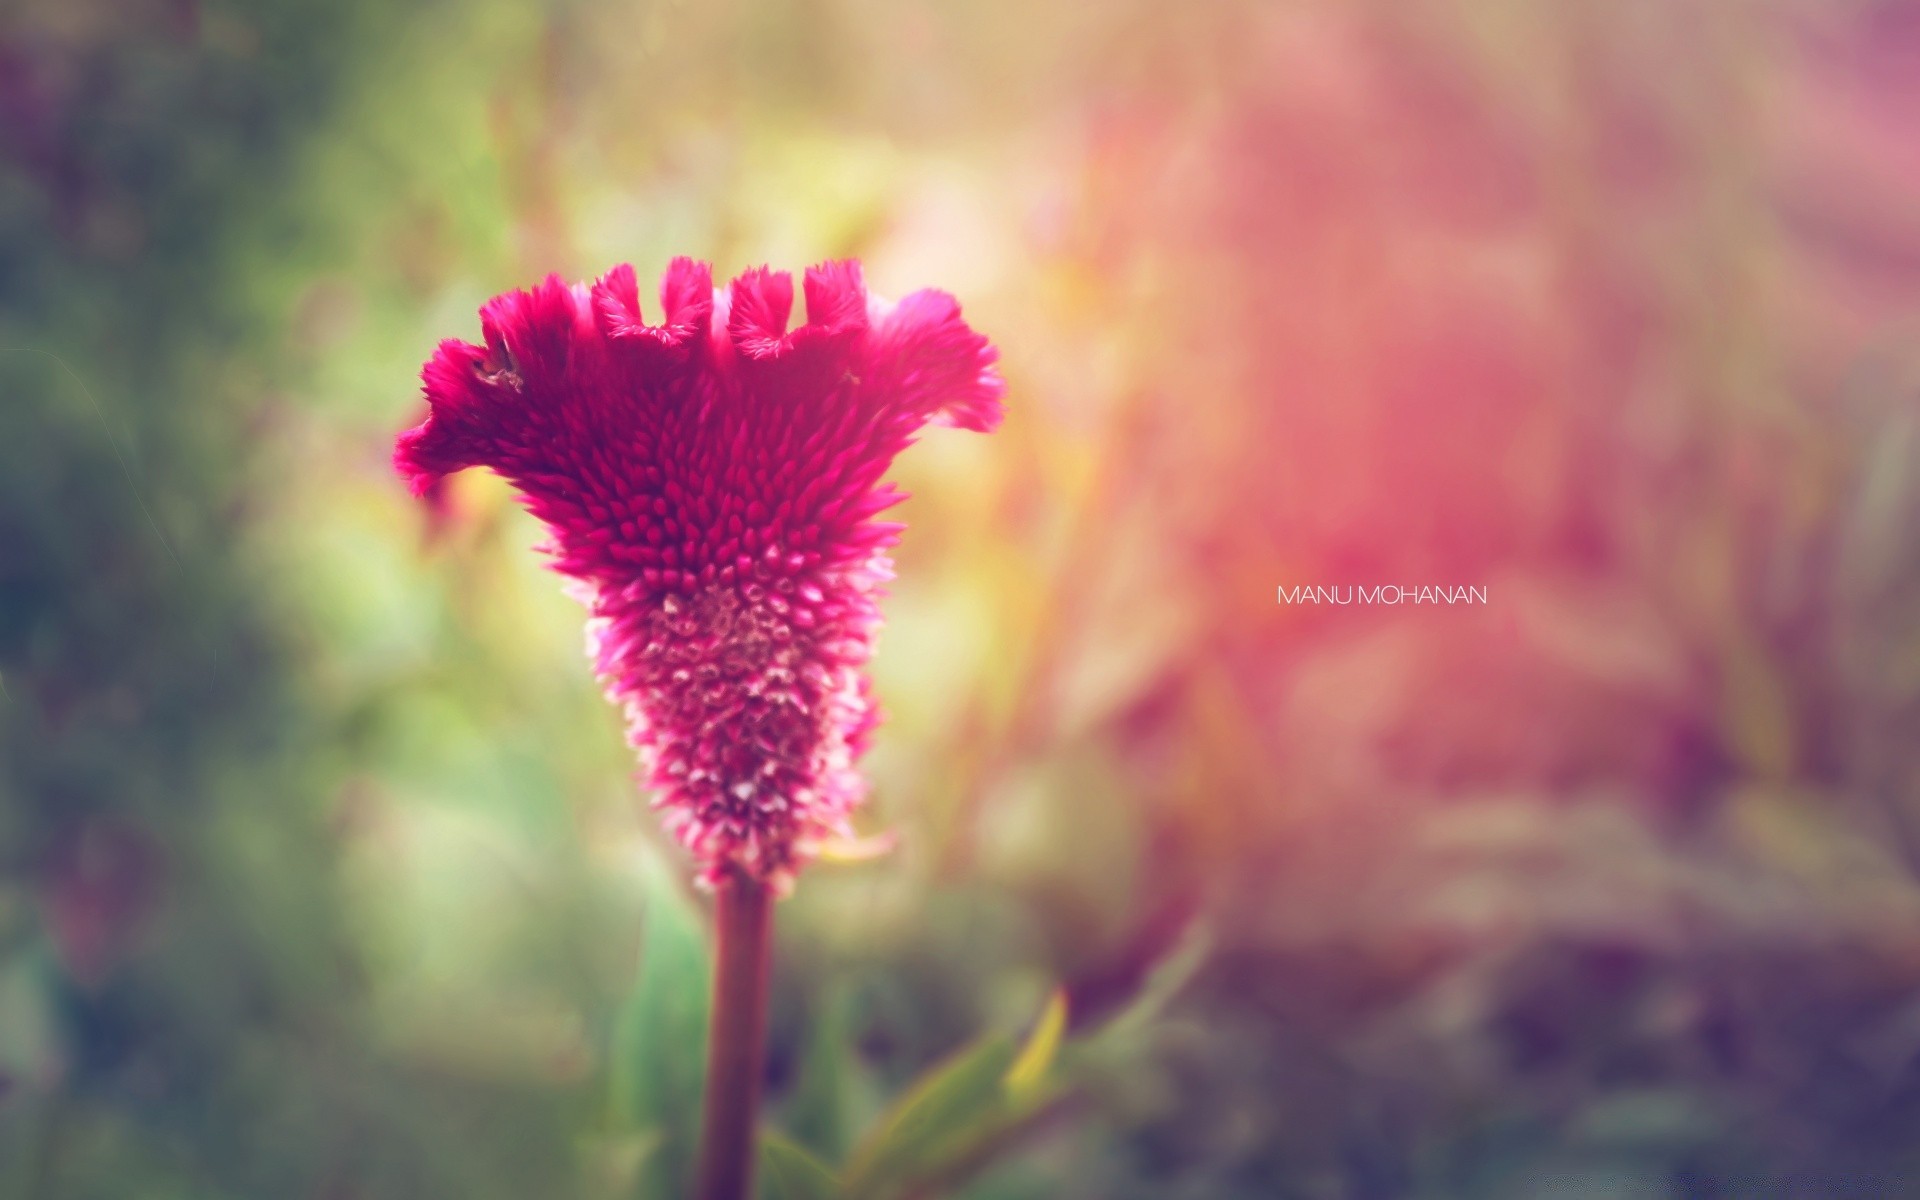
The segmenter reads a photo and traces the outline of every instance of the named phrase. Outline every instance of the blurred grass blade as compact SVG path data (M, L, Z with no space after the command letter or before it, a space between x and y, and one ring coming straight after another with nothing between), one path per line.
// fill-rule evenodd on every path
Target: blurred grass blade
M685 1173L696 1126L704 1075L704 1047L708 1017L709 952L701 923L689 900L673 885L671 873L659 864L650 864L645 876L646 901L640 962L635 982L620 1012L613 1039L610 1069L610 1105L615 1124L623 1130L659 1133L659 1151L648 1156L641 1195L673 1195Z
M792 1089L781 1105L782 1123L797 1139L834 1158L844 1158L851 1145L859 1124L854 1096L857 1074L861 1069L854 1044L852 996L845 984L829 983L821 1000L809 1019L805 1046Z
M1015 1060L1015 1048L1010 1038L997 1034L985 1037L930 1069L878 1119L872 1132L855 1151L847 1173L849 1196L874 1197L889 1194L886 1189L935 1166L947 1153L956 1134L997 1109L1004 1098L1003 1078Z
M1004 1082L1009 1095L1017 1099L1032 1095L1045 1078L1057 1055L1066 1030L1068 1014L1067 998L1064 989L1056 988L1050 996L1042 1013L1027 1041L1007 1073Z
M1005 1035L991 1035L927 1071L879 1120L854 1155L847 1174L849 1195L875 1200L953 1186L989 1162L1063 1094L1049 1077L1064 1042L1069 1014L1065 989L1054 989L1025 1043L1017 1048Z
M765 1200L838 1200L844 1193L832 1169L804 1147L775 1131L762 1134L760 1146L760 1160L762 1179L761 1194Z
M1104 1041L1120 1041L1138 1032L1153 1021L1172 1000L1200 971L1211 953L1213 941L1210 931L1203 922L1195 922L1183 934L1175 948L1153 967L1144 985L1132 1001L1098 1029L1098 1036Z

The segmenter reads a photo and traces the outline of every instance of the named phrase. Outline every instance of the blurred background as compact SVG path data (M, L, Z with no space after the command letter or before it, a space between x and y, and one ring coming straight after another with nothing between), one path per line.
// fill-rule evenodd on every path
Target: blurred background
M0 42L0 1196L73 1198L667 1197L698 1073L704 908L634 790L631 758L582 658L581 613L530 551L540 532L491 477L460 476L438 517L411 502L386 462L394 432L419 418L418 364L498 290L632 260L645 280L682 252L737 270L860 255L876 291L948 288L1003 350L1010 416L990 439L936 430L899 462L909 524L874 675L886 709L864 829L900 837L884 859L815 868L779 913L770 1121L833 1159L910 1079L985 1030L1020 1031L1063 983L1090 1082L937 1194L992 1198L1920 1196L1920 5L1896 0L970 3L10 0ZM1484 606L1283 606L1280 586L1484 586Z

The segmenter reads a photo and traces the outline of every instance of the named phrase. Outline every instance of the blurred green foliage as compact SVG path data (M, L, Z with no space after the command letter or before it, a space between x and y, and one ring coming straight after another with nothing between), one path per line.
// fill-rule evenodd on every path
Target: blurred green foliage
M693 253L728 271L859 254L878 291L945 286L1004 350L1011 416L993 439L929 437L899 465L914 498L876 677L886 707L869 829L899 831L900 850L873 863L818 867L780 911L765 1187L776 1197L850 1186L979 1198L1920 1196L1920 407L1919 7L1902 0L1195 4L588 3L18 0L0 15L0 1195L28 1197L624 1197L678 1194L699 1084L704 918L630 782L631 760L580 655L580 615L528 551L538 533L493 480L459 478L444 522L411 506L384 461L394 430L417 416L417 364L499 289ZM1276 607L1275 585L1484 584L1484 609ZM1019 1046L1061 980L1069 1028L1033 1090L1008 1084Z

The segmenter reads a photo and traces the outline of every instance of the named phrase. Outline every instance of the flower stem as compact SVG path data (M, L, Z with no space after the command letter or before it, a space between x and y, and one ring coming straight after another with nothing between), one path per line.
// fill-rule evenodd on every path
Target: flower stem
M766 1039L773 896L765 885L737 873L716 889L716 950L697 1197L701 1200L749 1200L756 1149L756 1124Z

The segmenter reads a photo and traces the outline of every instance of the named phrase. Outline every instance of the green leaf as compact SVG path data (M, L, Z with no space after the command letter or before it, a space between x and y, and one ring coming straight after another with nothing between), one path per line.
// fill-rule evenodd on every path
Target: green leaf
M1015 1057L1015 1048L1010 1038L996 1034L983 1038L929 1070L883 1114L855 1152L848 1169L848 1192L856 1196L879 1196L917 1174L930 1170L950 1155L954 1136L997 1110L1005 1098L1003 1080Z
M1067 997L1064 989L1056 988L1051 994L1039 1020L1005 1077L1004 1084L1011 1097L1022 1098L1032 1095L1044 1080L1057 1055L1065 1033L1068 1015Z
M640 962L635 982L621 1009L611 1042L610 1105L615 1125L621 1130L658 1133L659 1149L647 1158L640 1195L677 1195L691 1159L704 1080L710 954L702 924L689 900L676 887L665 865L651 864L645 876L646 894Z
M1099 1041L1111 1044L1126 1044L1154 1022L1180 991L1195 977L1206 963L1212 951L1212 934L1204 924L1196 922L1187 929L1174 948L1154 965L1139 993L1120 1011L1102 1025L1096 1036Z
M848 1194L868 1200L946 1192L993 1161L1066 1096L1067 1088L1052 1069L1064 1044L1069 1008L1064 990L1055 989L1025 1042L1017 1051L1011 1039L998 1035L986 1037L926 1072L880 1119L855 1153L847 1172Z
M803 1147L780 1134L769 1131L763 1133L760 1142L761 1192L764 1200L838 1200L844 1193L832 1169Z
M851 1145L858 1122L855 1093L861 1068L854 1043L854 1007L850 990L842 984L830 984L811 1019L795 1082L782 1107L782 1124L795 1138L831 1157L844 1157Z

